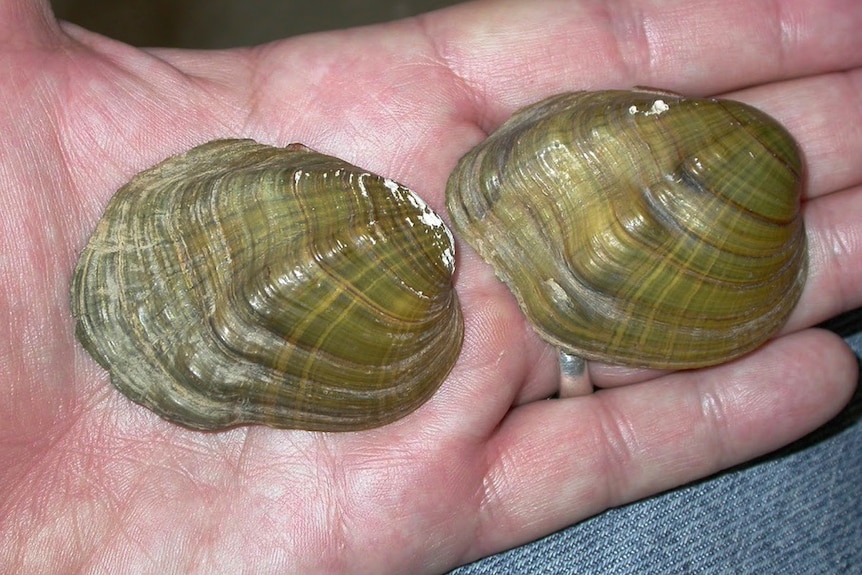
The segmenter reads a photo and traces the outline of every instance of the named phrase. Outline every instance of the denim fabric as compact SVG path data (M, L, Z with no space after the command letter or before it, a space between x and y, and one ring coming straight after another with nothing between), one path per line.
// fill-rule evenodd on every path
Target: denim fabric
M858 390L850 406L825 427L785 449L747 465L652 498L609 511L533 543L485 559L452 571L451 575L560 574L678 574L687 573L722 574L862 574L862 393ZM862 358L862 332L845 338Z

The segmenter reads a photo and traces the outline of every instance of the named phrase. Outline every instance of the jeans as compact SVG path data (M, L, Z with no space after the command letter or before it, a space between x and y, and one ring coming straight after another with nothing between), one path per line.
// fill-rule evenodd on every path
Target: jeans
M862 391L858 389L850 405L827 425L780 451L712 477L651 498L608 511L535 542L456 569L450 575L561 574L673 574L694 573L717 574L862 574ZM862 359L862 314L857 313L837 322L837 329Z

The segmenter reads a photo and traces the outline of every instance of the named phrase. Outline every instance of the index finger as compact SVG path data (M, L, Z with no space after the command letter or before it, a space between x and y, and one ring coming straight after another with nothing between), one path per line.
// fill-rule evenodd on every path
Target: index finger
M691 95L707 95L774 81L847 69L862 63L862 54L855 39L862 24L862 5L852 0L757 2L738 0L717 3L707 0L596 2L565 2L546 0L530 2L469 3L427 17L424 29L440 57L473 96L483 128L490 130L510 115L512 110L556 92L573 89L626 88L637 85L655 86Z

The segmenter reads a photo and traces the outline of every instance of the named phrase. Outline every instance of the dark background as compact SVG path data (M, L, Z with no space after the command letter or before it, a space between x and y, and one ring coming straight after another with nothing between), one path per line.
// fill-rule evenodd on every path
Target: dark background
M303 33L371 24L410 16L459 3L463 0L182 0L51 0L58 19L70 21L89 29L136 46L163 46L193 48L223 48L257 44Z

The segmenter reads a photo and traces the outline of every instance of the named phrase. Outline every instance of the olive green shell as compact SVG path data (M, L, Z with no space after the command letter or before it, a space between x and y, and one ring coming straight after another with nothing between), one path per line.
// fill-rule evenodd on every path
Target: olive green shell
M649 90L563 93L521 110L492 135L460 160L447 185L447 204L456 230L495 268L541 336L568 353L612 363L655 368L693 368L722 362L755 349L779 330L799 299L806 274L806 245L800 206L802 164L796 144L786 130L766 114L736 101L688 98Z
M169 420L196 429L215 429L256 422L274 427L342 431L382 425L411 412L431 396L454 365L462 342L462 317L452 282L454 261L452 237L438 216L410 191L396 183L300 145L276 148L245 140L224 140L207 143L139 174L116 193L78 262L72 284L72 308L80 342L111 375L112 383L127 396Z

